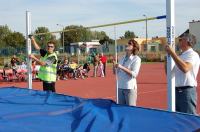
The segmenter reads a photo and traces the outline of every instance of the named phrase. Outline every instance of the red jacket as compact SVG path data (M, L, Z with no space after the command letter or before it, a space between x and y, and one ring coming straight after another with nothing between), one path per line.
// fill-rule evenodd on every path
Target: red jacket
M105 56L101 56L100 59L102 62L102 63L106 63L107 61L107 57Z

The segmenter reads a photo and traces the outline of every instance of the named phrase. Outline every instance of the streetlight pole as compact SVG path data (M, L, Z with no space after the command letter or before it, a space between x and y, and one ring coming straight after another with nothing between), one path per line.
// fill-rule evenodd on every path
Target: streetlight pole
M148 25L147 21L147 16L145 14L143 15L146 19L145 21L146 25L145 23L146 29L146 46L148 42L148 40L147 42L148 36L148 28L146 27L148 27L147 23Z
M60 24L57 24L57 26L61 26L63 29L63 34L62 32L63 37L62 35L62 39L63 47L62 45L63 49L63 54L64 52L64 26Z

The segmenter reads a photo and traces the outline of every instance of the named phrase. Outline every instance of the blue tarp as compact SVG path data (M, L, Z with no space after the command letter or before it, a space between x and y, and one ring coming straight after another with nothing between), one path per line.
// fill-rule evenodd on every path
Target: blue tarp
M200 129L200 117L185 114L169 112L165 111L135 107L131 107L119 105L110 100L100 99L86 99L64 95L48 92L25 89L13 87L7 88L0 88L0 132L69 132L73 131L80 132L90 131L95 132L161 132L188 132L197 131L197 129Z

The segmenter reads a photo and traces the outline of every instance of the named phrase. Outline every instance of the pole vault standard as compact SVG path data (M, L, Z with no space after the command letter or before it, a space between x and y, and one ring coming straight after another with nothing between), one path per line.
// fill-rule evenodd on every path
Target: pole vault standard
M116 26L114 26L114 32L115 46L115 62L118 63L118 53L117 44L116 31ZM118 100L118 74L117 69L115 69L115 73L116 83L116 103L118 104L119 103Z
M166 0L166 9L167 17L166 21L167 25L166 24L167 32L167 44L171 46L175 49L175 18L175 4L174 0ZM168 110L171 111L175 111L175 78L172 78L172 74L171 73L172 69L174 66L174 62L171 56L168 53L167 58L167 78L168 98Z
M27 56L27 62L28 76L27 83L28 81L28 88L31 89L32 89L32 67L31 69L32 63L32 59L29 58L29 56L31 53L31 40L30 40L28 35L32 34L31 33L31 13L28 11L26 11L26 42Z

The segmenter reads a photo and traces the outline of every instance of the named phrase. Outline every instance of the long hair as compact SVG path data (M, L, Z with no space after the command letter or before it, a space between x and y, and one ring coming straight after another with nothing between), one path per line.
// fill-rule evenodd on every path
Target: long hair
M139 51L140 47L139 49L139 44L137 43L138 42L133 39L131 39L128 41L128 45L129 44L133 46L132 54L135 55L137 55Z

